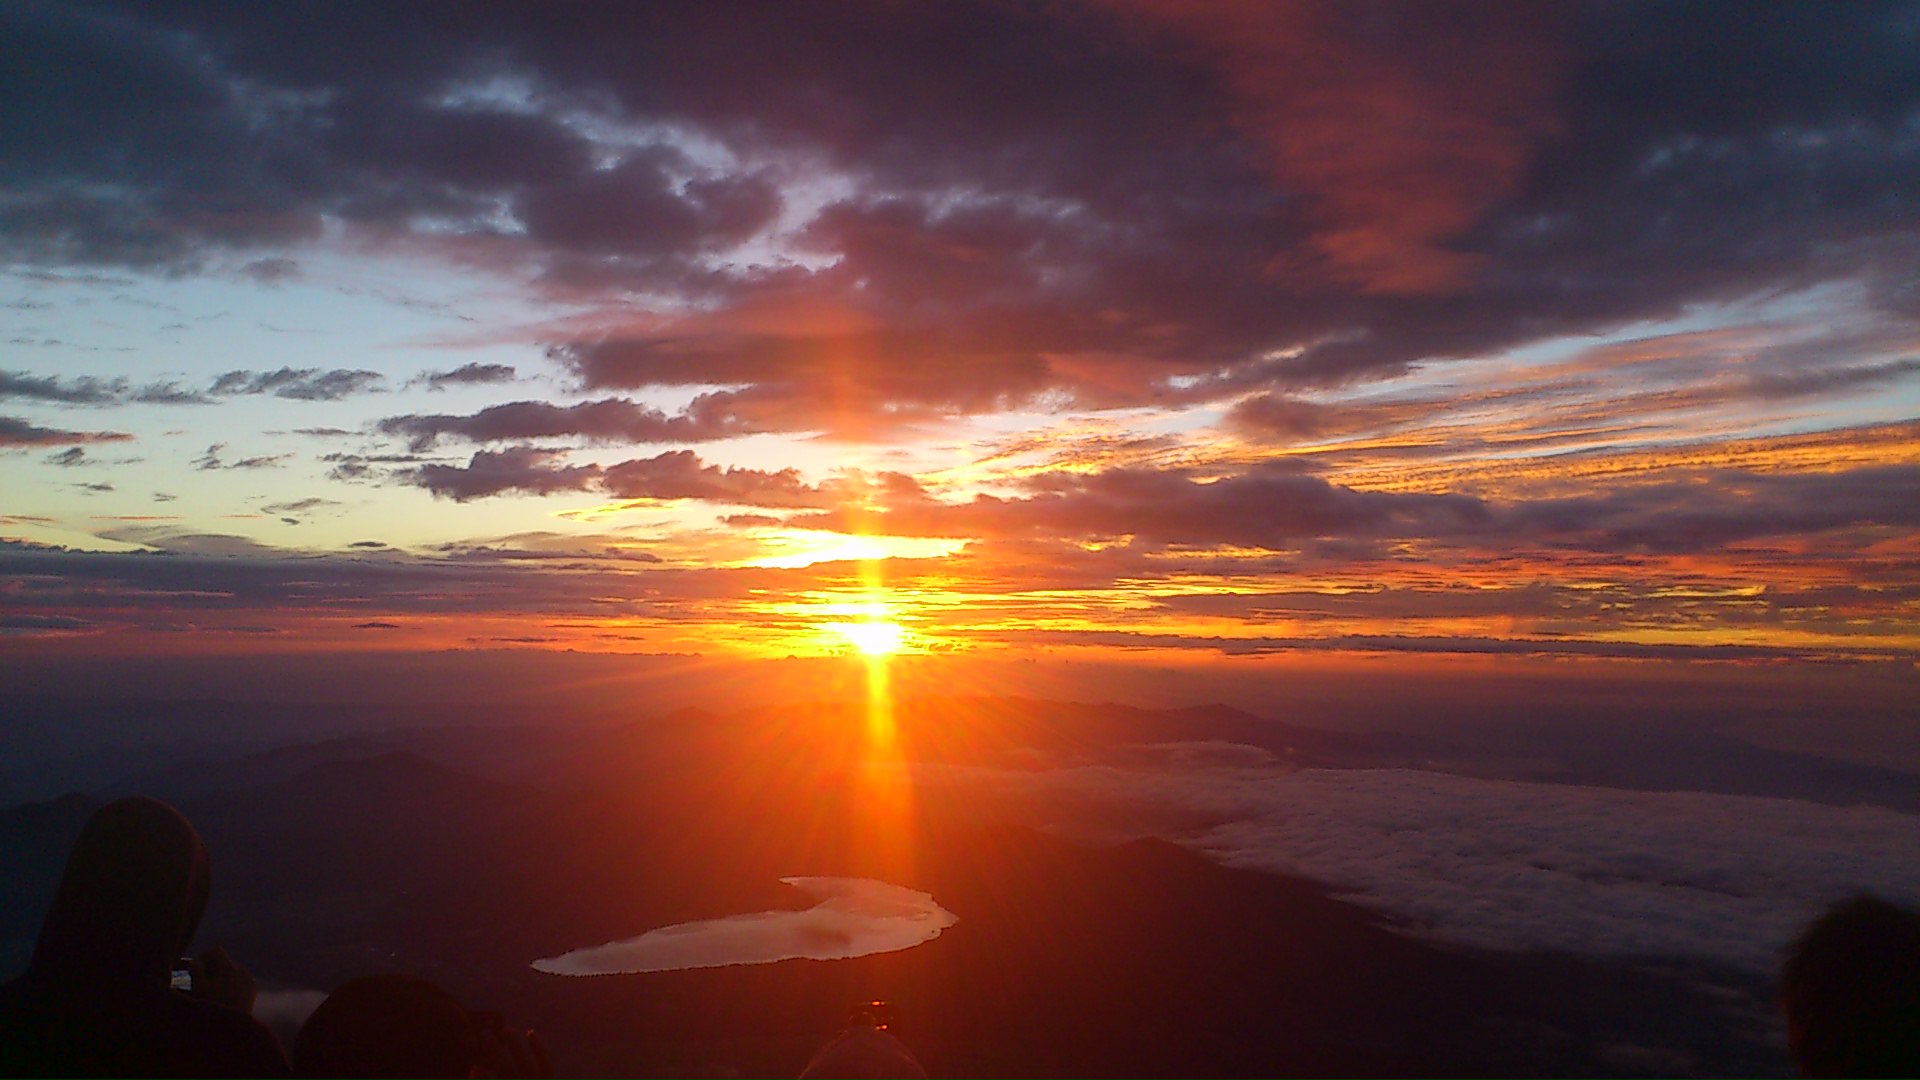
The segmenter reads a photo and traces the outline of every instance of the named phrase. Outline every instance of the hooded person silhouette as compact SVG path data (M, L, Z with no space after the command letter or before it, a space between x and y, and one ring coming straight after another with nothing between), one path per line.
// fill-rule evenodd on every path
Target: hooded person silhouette
M1920 1077L1920 913L1865 894L1834 905L1810 924L1792 944L1782 968L1779 1002L1787 1018L1789 1050L1807 1077Z
M252 981L218 949L201 957L195 992L176 991L170 984L174 962L191 943L207 903L210 881L207 853L192 825L173 806L148 798L128 798L103 806L90 817L77 838L25 975L0 987L0 1075L285 1076L288 1061L274 1036L244 1011L251 1003Z

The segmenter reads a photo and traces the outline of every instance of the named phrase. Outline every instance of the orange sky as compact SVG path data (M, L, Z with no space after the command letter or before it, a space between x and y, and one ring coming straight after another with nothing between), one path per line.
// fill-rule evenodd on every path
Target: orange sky
M118 657L504 649L771 659L859 653L1224 666L1250 657L1481 658L1720 666L1853 665L1912 673L1920 648L1920 312L1913 300L1911 28L1863 8L1835 15L1501 4L1212 7L1115 0L1041 9L824 6L762 25L685 9L455 19L372 65L355 44L401 34L375 10L313 14L296 59L280 26L154 8L88 21L23 13L38 110L18 115L1 219L0 630L21 655Z

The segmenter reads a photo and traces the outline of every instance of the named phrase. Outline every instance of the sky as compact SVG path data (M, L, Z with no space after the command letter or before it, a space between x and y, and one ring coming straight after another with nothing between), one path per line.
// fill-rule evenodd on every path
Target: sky
M0 6L0 627L16 659L512 649L779 659L894 648L914 655L1181 665L1187 672L1261 657L1867 670L1915 683L1920 638L1920 4L899 3L626 5L61 3Z

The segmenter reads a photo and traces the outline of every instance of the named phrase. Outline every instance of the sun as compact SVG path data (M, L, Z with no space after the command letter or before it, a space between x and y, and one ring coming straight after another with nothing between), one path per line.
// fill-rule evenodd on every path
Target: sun
M861 621L863 622L829 624L829 628L839 632L859 653L869 656L884 656L898 653L904 646L906 631L897 623L881 621Z

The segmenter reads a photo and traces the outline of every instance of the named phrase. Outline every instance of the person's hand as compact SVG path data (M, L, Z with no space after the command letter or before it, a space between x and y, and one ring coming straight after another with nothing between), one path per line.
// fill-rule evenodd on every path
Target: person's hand
M236 1009L251 1014L257 991L255 982L249 973L234 961L223 948L215 947L203 953L190 964L192 979L191 995Z
M544 1043L535 1032L510 1027L493 1015L488 1015L485 1022L479 1024L478 1038L481 1062L473 1071L474 1077L551 1079L555 1075Z

